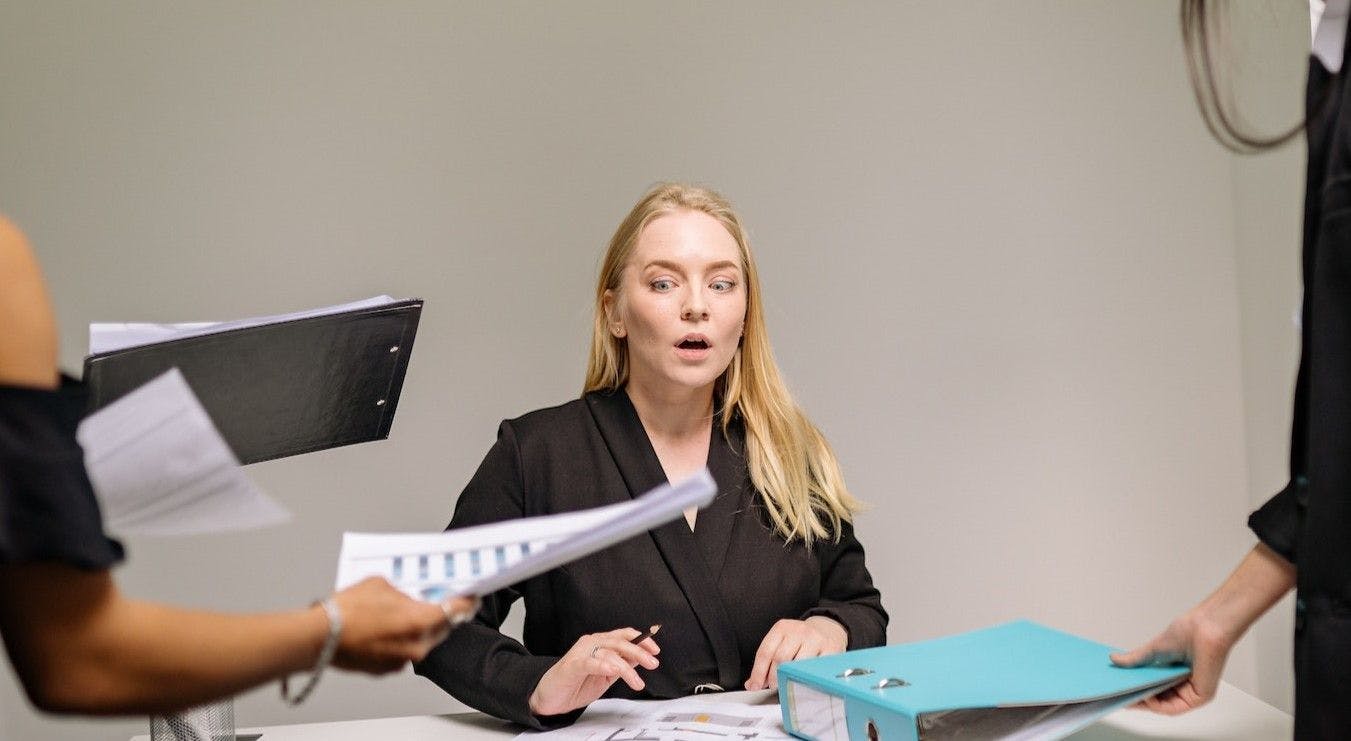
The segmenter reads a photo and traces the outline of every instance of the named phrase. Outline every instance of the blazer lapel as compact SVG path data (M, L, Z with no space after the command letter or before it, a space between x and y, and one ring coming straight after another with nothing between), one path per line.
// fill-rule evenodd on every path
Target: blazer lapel
M752 489L748 486L746 465L744 459L744 433L739 424L733 424L724 437L721 423L715 420L708 455L707 465L717 484L718 492L713 502L699 513L693 534L709 567L710 574L716 580L723 570L732 539L733 529L738 513L748 509L746 495Z
M734 626L725 608L706 558L684 519L677 519L649 532L670 572L691 606L712 648L718 668L719 685L733 690L740 673L740 657L735 641ZM621 389L609 394L597 392L586 395L589 408L631 496L635 497L667 481L659 460L625 391ZM715 473L714 477L719 486L719 500L726 482ZM715 429L714 440L724 440Z

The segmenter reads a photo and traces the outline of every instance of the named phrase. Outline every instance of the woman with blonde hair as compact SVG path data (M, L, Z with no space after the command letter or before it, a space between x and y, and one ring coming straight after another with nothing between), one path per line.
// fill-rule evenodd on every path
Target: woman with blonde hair
M666 481L680 481L707 466L720 493L708 507L649 533L485 598L479 616L431 652L416 668L458 699L485 712L538 728L568 723L598 697L669 698L698 692L773 687L779 662L882 644L887 620L850 521L859 504L847 492L831 447L792 399L777 370L766 331L759 279L745 231L727 200L709 189L664 183L646 193L614 232L599 275L589 364L582 399L503 422L496 442L456 504L451 528L528 516L578 510L625 501ZM498 632L512 602L525 600L524 645ZM640 639L638 628L656 624L661 633Z

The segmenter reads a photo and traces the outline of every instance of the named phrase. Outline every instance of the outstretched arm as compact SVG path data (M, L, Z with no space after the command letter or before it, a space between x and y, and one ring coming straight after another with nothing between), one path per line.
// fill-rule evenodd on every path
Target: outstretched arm
M1179 714L1203 705L1214 697L1224 665L1233 646L1254 622L1295 585L1295 566L1260 542L1245 557L1221 586L1202 602L1177 618L1158 636L1134 650L1112 655L1111 660L1118 665L1129 667L1148 665L1190 664L1193 672L1186 681L1140 703L1146 709L1165 714Z
M187 610L122 597L108 571L88 571L53 563L0 566L0 625L9 655L33 704L47 711L110 714L168 712L237 693L288 673L304 671L315 664L329 628L322 607L268 614L233 615ZM446 617L437 606L415 603L381 580L372 578L335 596L345 624L335 665L376 674L393 671L422 656L448 629Z
M107 569L82 569L57 562L0 563L0 632L20 680L36 706L47 710L98 714L163 712L205 702L314 665L329 631L327 614L319 607L265 615L230 615L181 609L128 599L119 593ZM422 656L446 635L450 622L473 614L474 602L462 599L443 607L413 601L380 579L369 579L333 596L344 624L334 663L339 667L373 673L391 672ZM54 323L38 264L21 232L0 217L0 385L54 390L58 381ZM40 487L43 479L38 477L12 485Z

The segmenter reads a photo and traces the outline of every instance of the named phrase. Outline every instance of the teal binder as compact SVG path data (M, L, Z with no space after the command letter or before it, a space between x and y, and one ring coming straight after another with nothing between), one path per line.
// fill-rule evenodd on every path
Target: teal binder
M784 728L795 736L816 741L943 741L947 739L1052 739L1064 737L1112 711L1170 687L1190 673L1188 667L1147 667L1127 669L1112 666L1107 655L1115 649L1025 620L932 640L860 650L786 663L777 669Z

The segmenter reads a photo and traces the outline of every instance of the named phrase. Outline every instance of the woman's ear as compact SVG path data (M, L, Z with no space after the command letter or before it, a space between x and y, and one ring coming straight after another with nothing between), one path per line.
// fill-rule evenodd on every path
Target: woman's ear
M611 334L617 338L622 338L626 336L626 330L623 325L622 319L619 318L619 313L617 305L618 297L613 289L606 289L603 295L602 302L602 306L606 319L606 323Z

